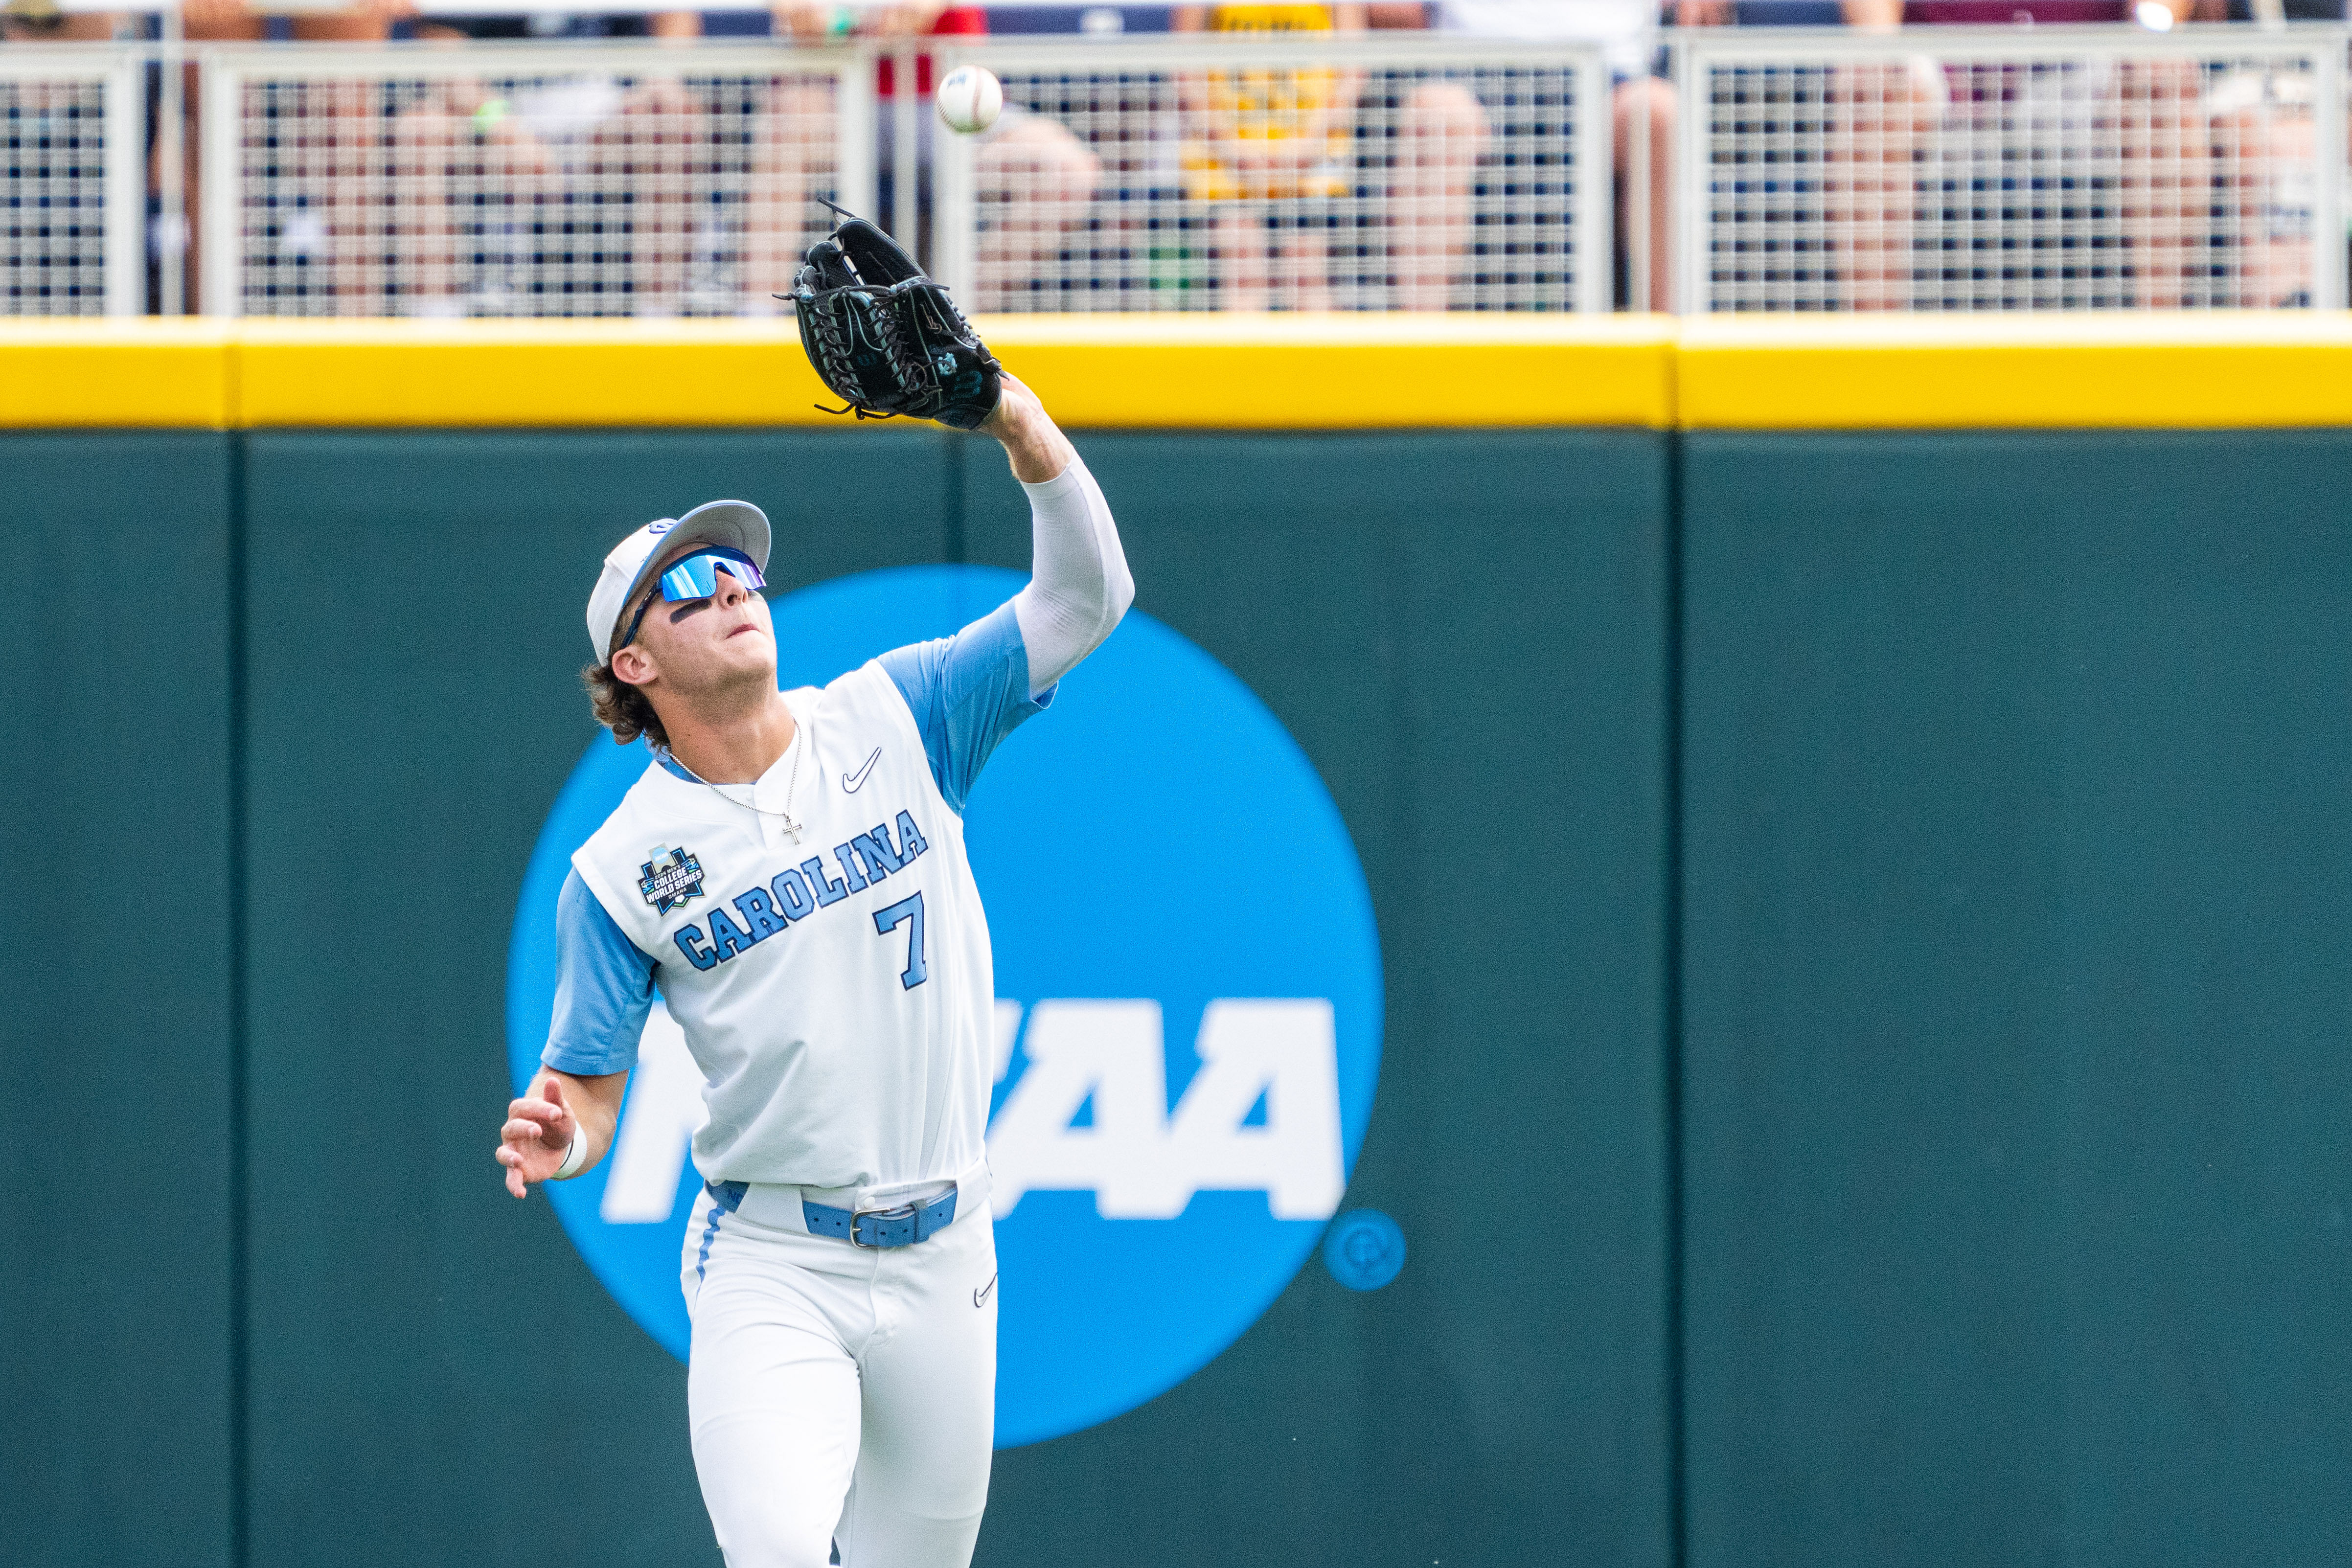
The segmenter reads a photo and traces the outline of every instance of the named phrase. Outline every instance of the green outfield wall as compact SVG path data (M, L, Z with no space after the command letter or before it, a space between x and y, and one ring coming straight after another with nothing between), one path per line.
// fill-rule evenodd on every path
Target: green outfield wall
M1693 1564L2311 1563L2352 1556L2349 1426L2352 1263L2352 712L2351 438L2341 433L2103 434L1689 435L1682 472L1682 1161L1687 1531Z
M13 1563L223 1563L230 1542L242 1318L235 1180L240 1128L235 1011L234 453L219 435L147 433L0 436L0 527L10 545L4 580L17 627L19 715L0 788L13 871L0 930L21 964L4 1029L7 1084L0 1095L0 1558Z
M1276 713L1331 788L1370 882L1388 986L1381 1092L1348 1199L1395 1216L1412 1253L1393 1285L1358 1294L1311 1262L1240 1343L1179 1388L1097 1428L999 1455L982 1568L2057 1563L2301 1563L2352 1558L2351 1333L2352 716L2352 436L2342 433L1103 432L1080 440L1118 514L1144 607L1219 659ZM597 1285L543 1203L509 1200L488 1155L504 1099L507 938L532 839L594 730L576 683L593 565L626 528L718 495L757 500L779 521L778 590L890 564L1026 564L1027 513L993 446L933 431L277 431L0 434L0 517L27 640L5 786L19 963L0 1140L0 1563L108 1564L718 1563L687 1450L684 1372Z

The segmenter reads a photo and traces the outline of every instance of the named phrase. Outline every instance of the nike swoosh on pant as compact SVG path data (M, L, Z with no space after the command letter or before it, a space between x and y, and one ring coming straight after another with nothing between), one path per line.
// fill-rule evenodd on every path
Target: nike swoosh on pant
M975 1290L973 1293L973 1303L976 1309L983 1307L986 1299L993 1291L996 1285L998 1277L992 1274L991 1279L985 1286Z

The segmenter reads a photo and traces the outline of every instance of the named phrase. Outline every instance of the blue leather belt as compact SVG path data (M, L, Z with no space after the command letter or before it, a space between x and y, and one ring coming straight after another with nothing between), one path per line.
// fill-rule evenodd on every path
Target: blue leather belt
M856 1246L872 1249L890 1249L918 1244L945 1228L954 1219L958 1193L952 1188L940 1197L923 1205L908 1204L878 1210L854 1210L826 1207L803 1199L802 1207L810 1234L847 1240Z

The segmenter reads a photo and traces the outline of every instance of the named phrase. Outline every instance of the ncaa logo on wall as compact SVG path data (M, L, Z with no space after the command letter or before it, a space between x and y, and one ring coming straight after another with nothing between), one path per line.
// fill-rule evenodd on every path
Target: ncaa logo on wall
M996 1441L1012 1447L1080 1430L1144 1404L1205 1365L1259 1318L1311 1254L1339 1205L1373 1103L1382 1016L1378 938L1360 865L1334 804L1305 756L1255 695L1206 653L1148 615L1137 612L1065 683L1053 708L1012 735L989 762L965 815L971 856L990 921L996 970L995 1085L988 1138L1001 1280ZM698 1182L687 1146L702 1116L701 1082L677 1027L656 1003L610 1157L589 1176L543 1188L591 1269L640 1325L683 1359L690 1333L678 1281L680 1234ZM895 645L947 634L1004 601L1025 580L992 568L926 567L858 574L772 601L783 685L820 685ZM572 852L604 820L647 763L645 749L598 738L566 784L539 839L520 900L509 968L509 1060L518 1092L535 1072L552 1010L555 904Z

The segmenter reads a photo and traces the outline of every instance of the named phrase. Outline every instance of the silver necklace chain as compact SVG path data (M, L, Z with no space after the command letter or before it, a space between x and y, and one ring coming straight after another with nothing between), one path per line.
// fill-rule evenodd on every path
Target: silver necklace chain
M782 810L772 810L730 794L721 786L703 779L666 747L665 754L691 779L730 802L761 814L781 817L783 830L790 834L795 843L801 843L803 827L793 813L804 737L808 735L810 724L796 717L794 739L791 747L792 767L788 778L786 799Z

